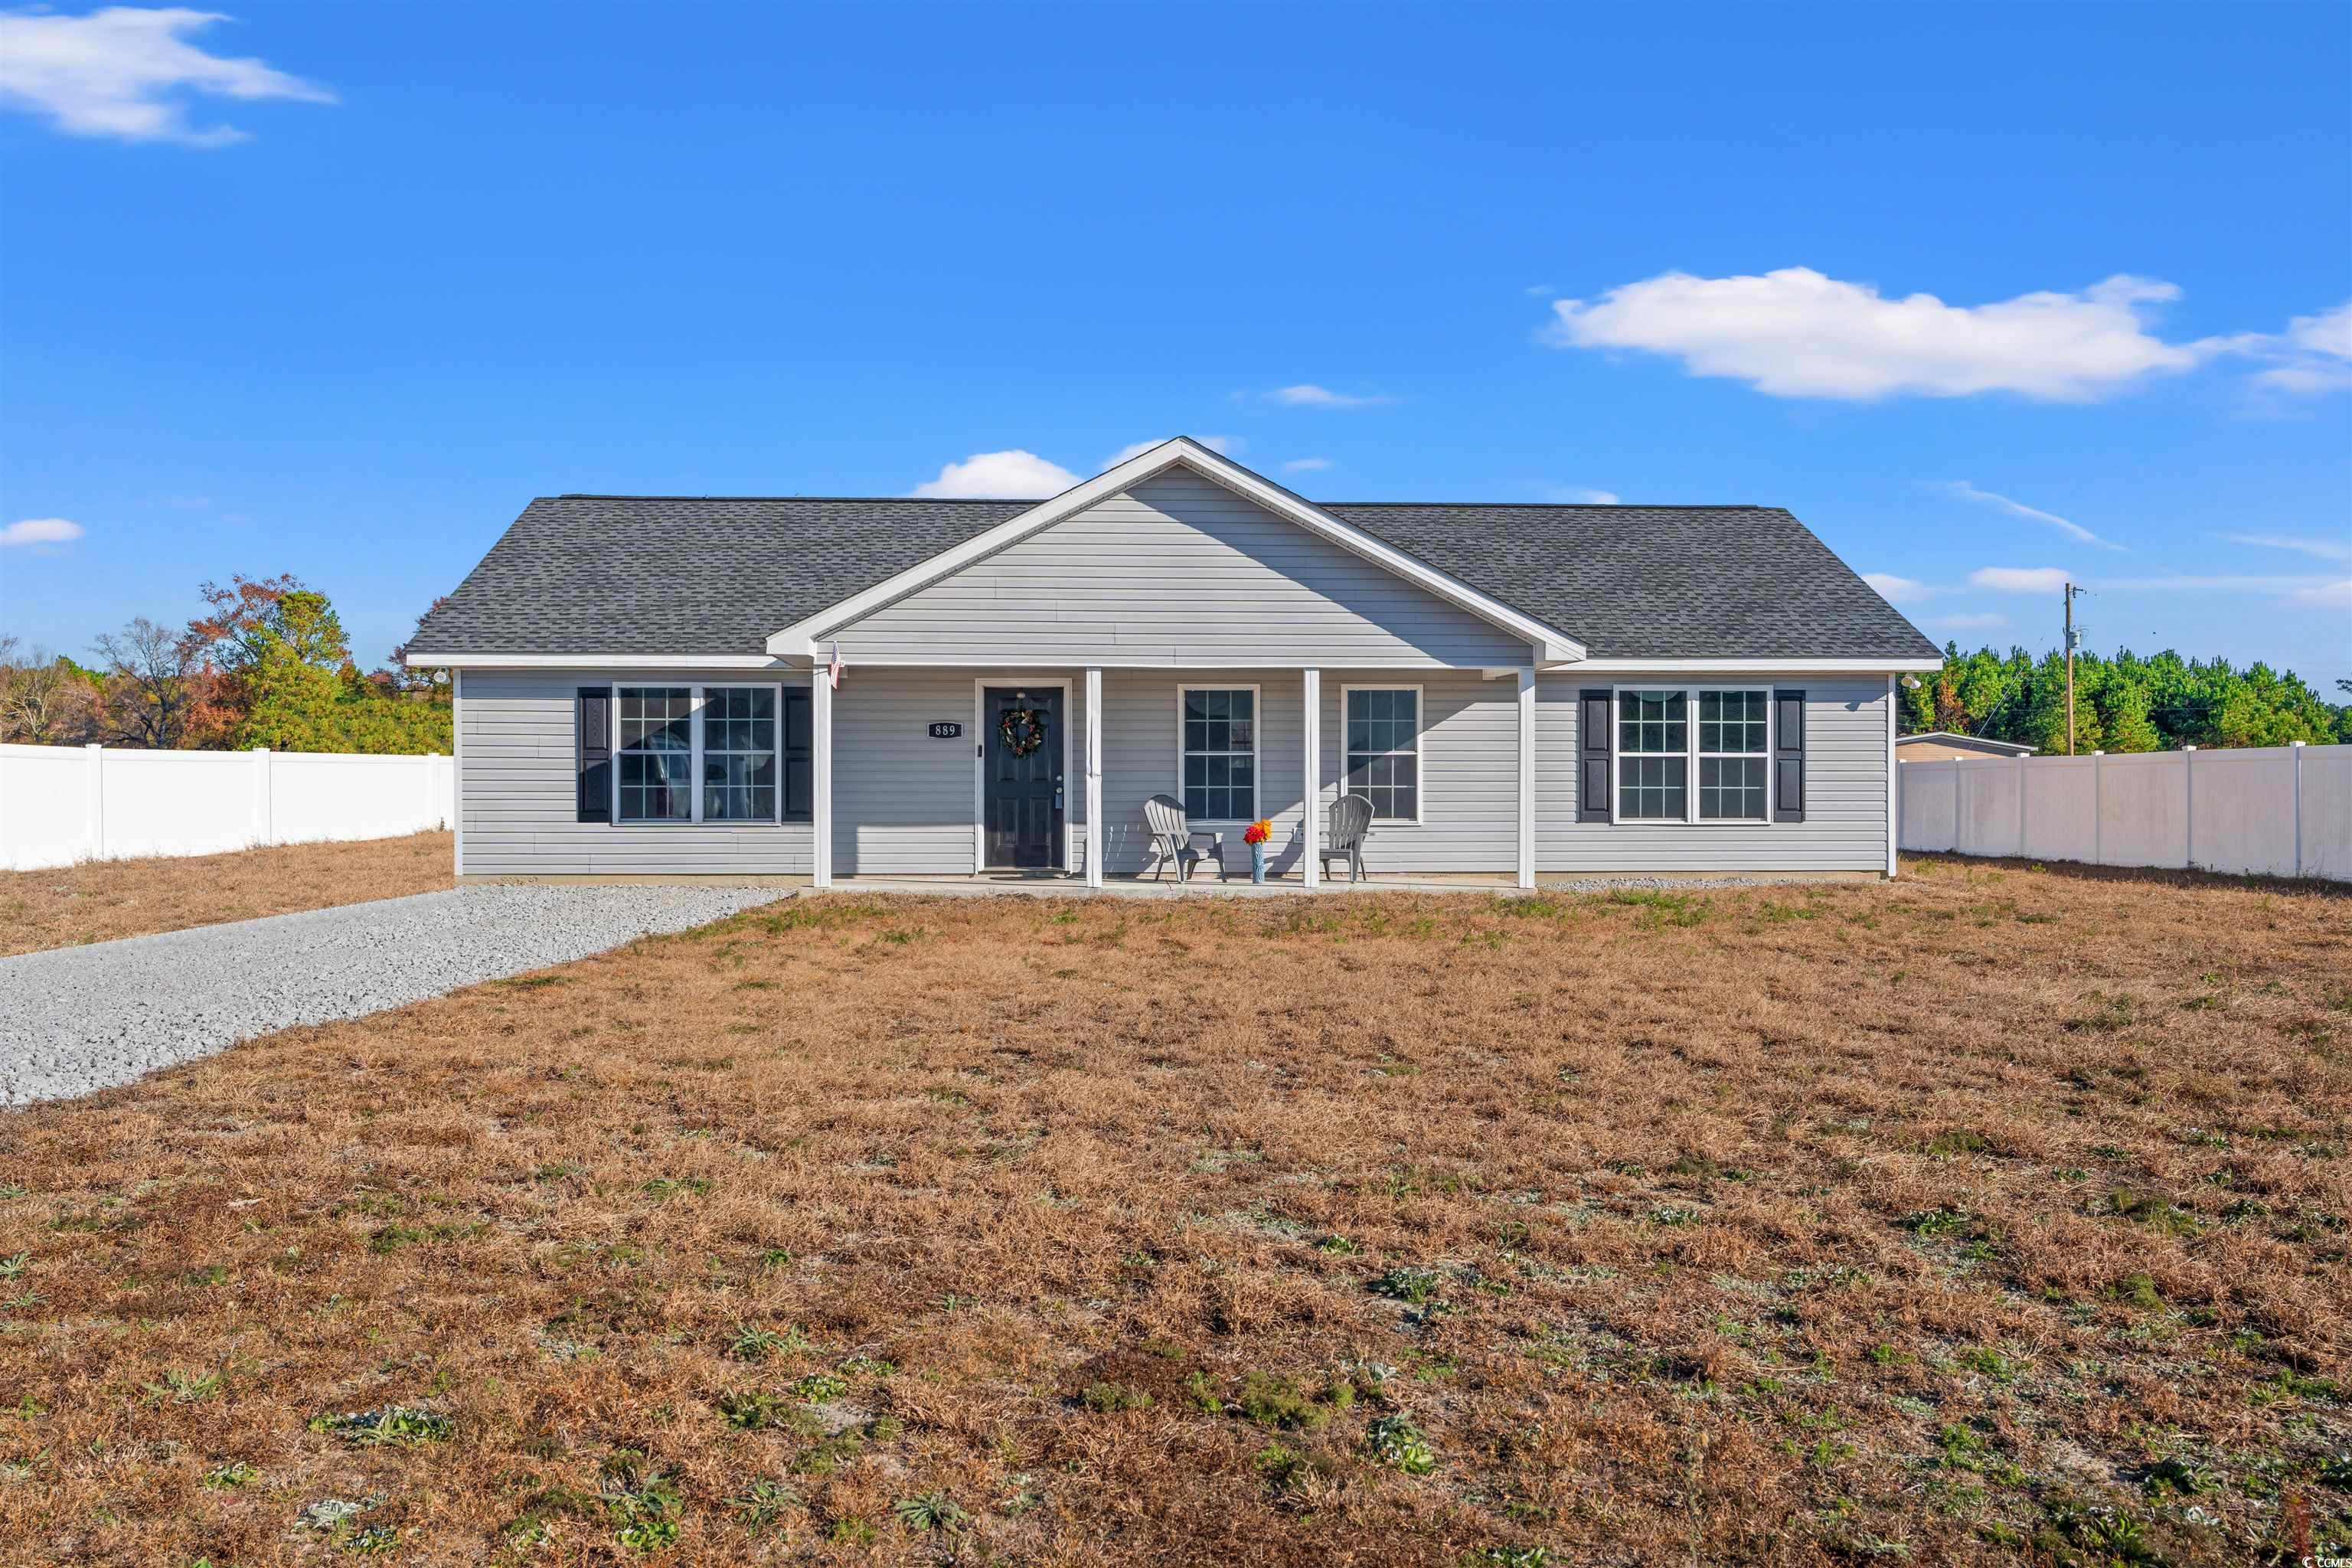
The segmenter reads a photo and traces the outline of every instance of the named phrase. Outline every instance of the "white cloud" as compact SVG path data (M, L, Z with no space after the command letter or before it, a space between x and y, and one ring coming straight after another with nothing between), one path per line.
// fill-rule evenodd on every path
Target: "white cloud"
M62 518L37 518L17 521L0 528L0 546L55 545L68 543L83 537L85 531L79 524Z
M1928 597L1936 591L1927 584L1919 581L1887 573L1864 573L1862 579L1891 604L1916 603Z
M915 487L910 495L929 498L1043 499L1056 494L1080 482L1079 476L1027 450L1011 449L973 455L963 461L945 463L936 479Z
M1991 628L2008 625L2008 616L1996 612L1947 614L1937 617L1934 624L1942 628L1956 630L1972 630Z
M2352 387L2352 364L2333 364L2315 358L2263 370L2254 377L2255 385L2263 389L2292 394L2315 395Z
M2070 574L2063 569L2053 567L2037 568L1986 567L1971 573L1969 581L1974 586L1997 592L2019 594L2055 594L2070 580Z
M2352 563L2352 542L2298 536L2225 533L2218 536L2225 542L2242 545L2303 552L2323 560Z
M1984 567L1970 574L1968 583L1978 588L1997 593L2025 595L2056 595L2069 580L2096 595L2237 595L2261 596L2326 607L2352 607L2352 582L2313 574L2171 574L2094 579L2086 584L2062 568ZM1948 616L1942 624L1958 624Z
M2286 337L2294 345L2307 352L2325 353L2341 359L2352 360L2352 301L2316 315L2292 318Z
M1120 448L1103 462L1101 469L1108 469L1163 444L1169 437L1134 442ZM1223 436L1210 436L1192 438L1211 451L1228 456L1246 444L1241 438Z
M1309 457L1286 460L1281 466L1286 472L1304 472L1326 470L1332 467L1331 459L1322 457Z
M1384 395L1360 395L1342 394L1314 384L1300 384L1273 389L1262 395L1268 400L1289 406L1342 409L1366 407L1390 403L1391 399Z
M1939 488L1957 498L1990 505L2015 516L2053 525L2078 541L2117 552L2128 552L2126 548L2104 539L2088 530L2062 516L2023 504L2005 496L1980 489L1965 480L1944 481Z
M1949 397L2005 391L2045 401L2087 401L2121 391L2150 376L2184 371L2233 346L2218 339L2176 344L2149 333L2142 319L2144 309L2179 297L2175 285L2119 274L2078 293L2042 290L1977 306L1954 306L1925 292L1891 300L1874 286L1835 279L1805 267L1708 279L1675 271L1611 289L1595 300L1556 300L1546 340L1563 347L1633 350L1677 356L1691 374L1744 380L1770 395L1866 400L1904 394Z
M1549 298L1557 292L1556 286L1547 283L1527 286L1523 291L1527 296L1538 298Z
M1591 487L1546 487L1543 494L1545 500L1557 504L1617 505L1621 503L1621 497L1615 492Z
M2254 335L2244 340L2247 352L2282 361L2254 377L2258 387L2292 393L2313 394L2352 387L2352 301L2315 315L2292 318L2285 332L2274 338Z
M281 99L317 103L336 102L332 91L252 59L208 55L182 37L228 18L217 14L182 8L110 7L79 16L19 13L0 16L0 102L45 115L65 133L138 142L165 141L208 148L243 140L247 133L228 126L194 127L180 94L208 93L243 100Z
M2319 575L2216 574L2212 575L2180 574L2099 580L2089 585L2097 594L2231 595L2264 597L2284 602L2328 607L2352 607L2346 581Z
M1105 459L1099 471L1106 470L1165 443L1165 438L1134 442L1123 447Z

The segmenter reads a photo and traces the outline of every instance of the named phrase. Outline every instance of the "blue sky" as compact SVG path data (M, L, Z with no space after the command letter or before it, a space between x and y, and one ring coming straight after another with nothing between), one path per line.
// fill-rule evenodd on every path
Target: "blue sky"
M2055 643L2058 573L2087 582L2090 642L2273 660L2320 680L2352 675L2352 18L2346 6L1520 9L284 5L237 3L225 20L131 10L0 14L0 630L72 652L132 615L185 620L200 579L291 570L332 595L371 662L460 577L531 495L568 490L852 494L1050 487L1137 442L1191 432L1315 498L1763 502L1789 506L1940 640Z

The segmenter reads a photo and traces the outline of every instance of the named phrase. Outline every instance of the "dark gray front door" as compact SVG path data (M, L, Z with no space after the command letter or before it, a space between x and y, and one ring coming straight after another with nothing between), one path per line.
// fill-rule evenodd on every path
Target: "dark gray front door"
M1059 865L1064 808L1063 692L1057 688L990 688L985 691L983 746L985 862L989 868L1043 868ZM1034 723L1034 747L1016 756L1005 738L1007 714L1013 715L1016 736L1029 738Z

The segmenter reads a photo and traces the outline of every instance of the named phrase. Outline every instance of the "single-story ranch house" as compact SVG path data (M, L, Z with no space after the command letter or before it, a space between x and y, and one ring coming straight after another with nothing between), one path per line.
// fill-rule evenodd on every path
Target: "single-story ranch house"
M1047 500L565 496L533 500L412 641L409 662L454 673L461 877L774 875L835 879L1055 871L1096 885L1157 868L1146 802L1170 796L1238 870L1244 826L1270 818L1269 874L1318 885L1330 806L1344 794L1370 801L1370 874L1476 873L1532 888L1543 877L1614 873L1894 873L1895 683L1940 666L1937 648L1785 510L1750 506L1313 503L1187 438L1171 439Z

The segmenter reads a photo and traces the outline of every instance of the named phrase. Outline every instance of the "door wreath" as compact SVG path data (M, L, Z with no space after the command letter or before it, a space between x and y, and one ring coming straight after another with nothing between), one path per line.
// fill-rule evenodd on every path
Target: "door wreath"
M1042 715L1037 709L1030 707L1014 707L1004 710L1001 715L997 729L998 740L1009 755L1017 759L1031 755L1045 742L1046 732Z

